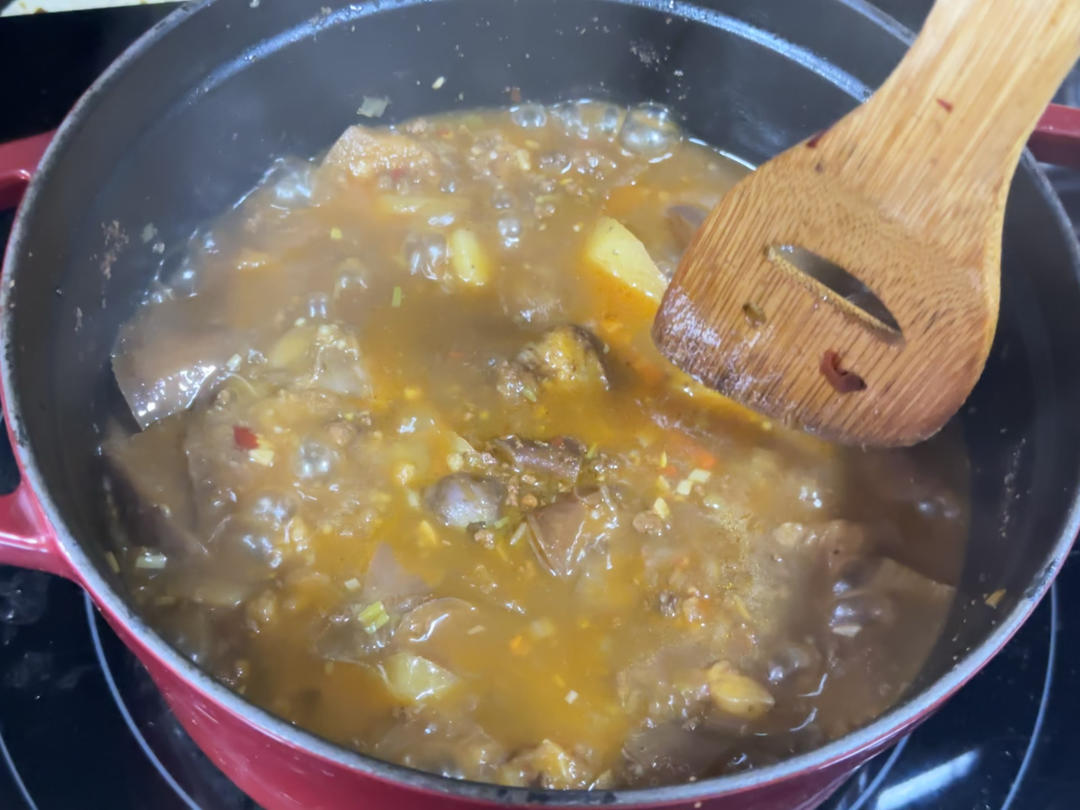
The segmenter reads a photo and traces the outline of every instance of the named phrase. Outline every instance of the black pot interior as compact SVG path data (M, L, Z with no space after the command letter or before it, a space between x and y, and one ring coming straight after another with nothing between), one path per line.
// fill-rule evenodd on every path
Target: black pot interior
M389 96L388 121L445 109L509 104L508 88L518 86L524 99L547 102L589 96L630 103L653 99L672 106L693 134L749 162L759 162L834 121L883 80L905 49L896 29L854 0L715 0L697 5L651 0L445 0L348 5L320 0L218 0L167 22L156 44L138 54L86 103L33 199L14 256L17 275L8 337L9 361L22 421L16 426L66 527L100 563L107 532L95 448L116 401L107 360L119 324L129 316L159 269L176 266L190 234L249 190L275 156L318 154L351 122L364 95ZM1080 439L1080 358L1069 350L1079 342L1080 290L1073 244L1041 177L1025 163L1013 186L1006 223L1002 320L988 369L962 416L973 464L974 521L962 593L939 646L923 673L923 686L945 675L1047 576L1077 493ZM984 596L1003 587L1007 593L995 611L983 603ZM141 238L148 223L157 230L152 240ZM151 250L157 240L166 246L163 257Z

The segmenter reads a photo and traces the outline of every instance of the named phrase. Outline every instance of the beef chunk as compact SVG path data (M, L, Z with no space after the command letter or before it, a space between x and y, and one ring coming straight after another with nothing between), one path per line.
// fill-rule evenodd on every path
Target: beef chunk
M185 299L178 301L167 301L143 310L120 331L112 356L112 369L119 388L139 426L144 429L158 421L187 408L220 377L228 360L247 343L244 337L228 329L201 324L198 313L189 302L195 299ZM200 323L199 328L192 329L194 323Z
M178 420L169 420L132 436L114 437L104 443L103 451L116 508L123 524L132 528L137 536L136 541L144 544L149 537L157 540L165 552L204 552L205 548L193 532L194 508L191 485L180 448L182 437Z
M527 518L531 530L534 549L540 559L554 576L565 577L573 574L584 555L590 540L586 527L588 509L580 499L574 496L565 496L557 499L552 503L529 514Z
M573 482L578 478L585 452L584 445L571 438L561 437L548 441L527 440L515 435L512 435L492 440L492 451L495 456L513 466L517 471L552 476L561 480Z
M454 473L441 479L425 491L425 502L444 525L457 528L465 528L471 525L491 523L498 519L501 503L505 494L505 487L493 479L478 477L463 473Z
M578 326L562 325L548 330L536 340L526 345L513 360L503 363L498 370L497 388L504 397L514 400L521 398L535 400L538 393L550 388L562 391L572 391L593 386L608 387L607 375L601 360L598 341L590 332Z
M516 358L516 362L535 373L540 379L542 385L550 385L566 390L597 385L606 388L608 384L604 367L600 355L597 339L584 328L571 325L563 325L548 330L535 341L525 346Z

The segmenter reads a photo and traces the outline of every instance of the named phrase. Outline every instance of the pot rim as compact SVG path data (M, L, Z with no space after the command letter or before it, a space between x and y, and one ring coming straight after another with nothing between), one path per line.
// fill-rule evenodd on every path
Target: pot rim
M1047 556L1044 568L987 638L960 658L949 672L865 726L817 748L774 764L740 773L663 787L588 791L536 790L454 779L387 762L340 746L275 716L214 679L174 648L134 611L121 593L110 585L67 526L48 491L32 452L13 379L16 351L9 326L17 283L18 260L33 217L49 215L37 203L42 190L51 180L59 155L78 135L83 119L93 114L98 97L108 92L119 76L158 41L204 9L229 0L204 0L184 5L153 26L120 55L85 92L65 118L36 170L14 219L3 262L4 283L0 287L0 388L18 466L55 536L58 552L101 611L126 628L153 658L210 701L282 743L367 776L432 793L497 803L565 805L661 805L740 793L820 769L872 750L909 728L956 692L1005 646L1042 599L1065 560L1080 528L1080 493L1074 493L1062 531ZM857 100L864 84L855 77L798 46L753 25L686 0L620 0L698 24L717 24L768 48L830 67L823 76ZM1025 150L1019 167L1031 176L1066 238L1074 272L1080 275L1080 244L1061 203L1033 157ZM911 42L912 32L864 0L837 0L840 4L872 21L903 42ZM341 8L355 20L380 9L365 5ZM382 6L382 11L412 7L430 0L399 0Z

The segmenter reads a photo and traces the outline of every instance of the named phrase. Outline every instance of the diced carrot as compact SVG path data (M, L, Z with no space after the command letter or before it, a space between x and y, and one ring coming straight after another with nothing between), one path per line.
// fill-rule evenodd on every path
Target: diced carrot
M257 434L249 428L242 426L234 426L233 431L234 441L237 447L247 450L252 450L258 448L259 442Z
M693 456L695 467L705 470L710 470L716 465L716 459L714 455L698 445Z
M672 433L668 442L668 446L672 455L687 458L690 462L692 467L710 471L716 464L716 457L690 437L680 433Z

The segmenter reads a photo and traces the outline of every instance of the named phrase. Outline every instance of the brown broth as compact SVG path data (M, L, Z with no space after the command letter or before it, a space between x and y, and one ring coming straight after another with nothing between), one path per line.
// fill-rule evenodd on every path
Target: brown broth
M924 662L951 602L966 533L966 462L958 439L948 433L913 451L873 453L840 448L782 428L696 386L661 359L648 336L656 301L600 266L588 248L605 216L622 224L644 247L662 275L670 274L684 245L668 214L674 204L709 208L747 169L684 135L657 109L583 103L443 115L382 129L351 129L321 163L286 162L192 245L186 273L170 277L125 329L113 358L118 380L144 431L116 427L105 444L121 569L148 619L192 658L252 701L329 739L381 757L458 777L559 788L661 784L769 763L858 727L897 700ZM496 440L509 435L547 443L533 448L563 472L507 460ZM455 526L461 514L487 518Z

